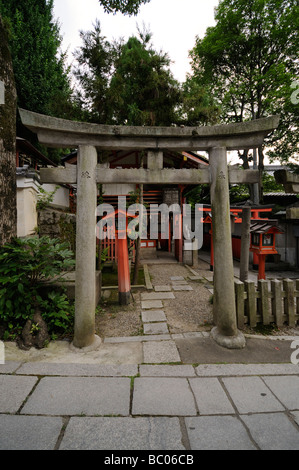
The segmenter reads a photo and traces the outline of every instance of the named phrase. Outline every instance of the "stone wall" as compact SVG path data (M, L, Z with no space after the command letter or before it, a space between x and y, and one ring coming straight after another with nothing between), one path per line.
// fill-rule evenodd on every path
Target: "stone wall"
M67 241L69 244L71 250L75 253L76 239L76 214L67 213L50 207L45 209L38 211L38 230L40 236L48 236L52 238L59 238L63 241Z

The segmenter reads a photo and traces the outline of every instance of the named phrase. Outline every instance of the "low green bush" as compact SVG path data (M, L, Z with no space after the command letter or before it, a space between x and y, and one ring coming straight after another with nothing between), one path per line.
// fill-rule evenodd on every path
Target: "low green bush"
M73 325L74 307L63 290L54 287L54 283L61 279L61 274L71 270L75 263L73 254L68 248L67 243L63 243L59 240L43 237L14 238L12 242L0 247L0 337L5 340L13 340L20 336L27 321L32 319L37 308L41 311L42 318L46 322L49 333L53 338L69 332Z

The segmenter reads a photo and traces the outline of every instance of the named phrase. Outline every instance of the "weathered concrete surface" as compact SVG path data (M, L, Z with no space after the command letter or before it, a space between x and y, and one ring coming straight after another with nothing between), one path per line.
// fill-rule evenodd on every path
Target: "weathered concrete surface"
M181 358L184 363L198 363L202 364L223 363L273 363L286 364L290 362L290 345L289 341L272 340L262 339L246 338L246 344L243 349L237 350L224 348L216 343L209 337L205 338L193 338L175 339Z
M167 362L171 363L180 362L180 356L176 346L175 342L171 340L167 341L151 341L143 344L144 363L167 363Z
M199 417L192 417L186 418L186 423L188 435L192 449L201 450L215 450L219 449L226 450L255 450L256 448L248 435L239 419L234 416L201 416ZM229 428L229 437L227 431Z
M181 416L184 415L196 415L197 413L193 396L186 379L182 378L147 378L143 377L135 379L134 386L134 392L132 413L138 415L142 414L153 415Z
M20 113L23 124L38 135L39 141L49 146L64 147L72 147L82 145L92 145L104 149L144 149L144 148L157 150L166 148L184 151L188 150L208 150L216 145L225 147L229 150L233 150L257 147L263 143L263 138L279 125L279 115L243 123L213 126L191 127L180 128L176 127L152 127L112 126L75 122L46 116L20 109Z
M55 446L60 434L63 424L63 417L57 417L29 416L0 415L0 450L52 450Z
M151 293L142 293L141 296L141 300L144 301L150 301L161 300L174 299L175 297L173 293L171 292L153 292Z
M83 377L44 377L39 383L34 391L25 404L22 410L22 414L31 415L49 415L53 416L60 415L112 415L110 414L126 416L129 414L130 400L130 379L122 377L121 378Z
M36 351L38 358L30 351L18 351L13 361L0 366L0 450L7 450L52 450L75 449L82 450L176 450L198 450L255 449L274 450L299 450L299 366L290 363L292 337L281 339L249 338L243 350L229 350L216 345L211 339L198 336L180 339L186 344L180 350L181 364L144 364L142 355L135 364L113 364L114 356L110 356L110 363L102 364L93 351L84 355L85 364L81 363L83 353L72 354L72 363L61 363L65 358L65 350L53 347L52 355L56 349L56 362L46 362L42 351ZM201 342L203 364L195 366L194 352ZM126 356L123 343L112 344L119 349L119 356ZM184 364L185 356L182 349L189 350L190 364ZM158 343L166 343L154 338L152 351L157 350ZM216 349L219 354L213 356ZM272 360L269 364L263 362Z
M96 180L98 184L103 183L108 184L119 183L128 184L132 183L153 184L210 184L210 174L208 169L179 169L181 170L171 169L152 170L144 169L104 169L98 164ZM40 169L40 175L42 183L56 183L65 184L63 183L75 184L77 177L76 168L48 168ZM259 170L247 170L245 171L229 168L229 180L231 184L248 183L254 183L258 181L259 177Z
M37 377L26 377L26 379L20 377L8 375L0 375L0 397L5 397L5 400L0 400L0 413L15 413L18 411L22 404L37 382Z
M169 333L167 323L165 322L158 322L154 323L148 323L144 324L144 334L147 335L152 335L167 334Z
M95 231L96 223L96 207L97 187L95 183L95 171L97 163L97 153L94 147L87 146L81 147L79 149L77 168L78 175L77 180L77 201L76 244L76 278L75 301L75 321L73 346L79 348L89 347L99 344L99 338L95 336L95 323L96 291L95 286L96 260L95 256L96 250L96 235Z
M118 366L124 364L137 364L142 362L143 354L141 342L127 341L118 344L108 343L101 343L98 348L92 351L87 351L77 348L71 349L69 341L50 342L48 347L41 350L33 348L27 351L20 350L15 343L5 343L5 359L12 362L12 364L21 362L38 364L42 362L48 364L58 363L63 365L66 364L84 364L88 363L95 364L102 364ZM7 365L3 365L0 370L4 367L8 367Z
M166 316L163 310L150 310L146 311L142 311L141 314L143 323L156 322L166 321Z
M213 231L212 231L214 251L214 291L213 308L214 322L216 326L212 331L215 341L223 346L230 348L243 348L245 344L244 336L237 330L234 285L234 274L232 254L230 211L229 190L226 148L213 148L210 152L211 186L211 197L213 224Z
M98 418L71 418L62 442L60 450L108 450L113 451L132 450L132 446L137 450L186 450L182 443L182 439L179 420L178 418L157 417L123 418L104 418L100 417Z

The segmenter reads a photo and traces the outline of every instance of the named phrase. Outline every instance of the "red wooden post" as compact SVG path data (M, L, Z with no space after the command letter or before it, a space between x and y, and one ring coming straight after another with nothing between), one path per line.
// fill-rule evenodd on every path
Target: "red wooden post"
M266 279L265 270L265 265L266 255L261 254L261 255L257 256L259 257L259 267L258 276L258 280L264 280Z
M118 259L118 280L119 302L122 305L128 305L130 302L130 292L131 290L130 277L129 260L127 242L127 238L119 238L119 234L117 231L117 237Z

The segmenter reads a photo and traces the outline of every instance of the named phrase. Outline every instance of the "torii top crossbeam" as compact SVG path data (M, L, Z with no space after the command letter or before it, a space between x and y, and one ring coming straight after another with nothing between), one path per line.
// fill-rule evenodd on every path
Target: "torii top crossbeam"
M252 121L240 123L223 125L194 127L159 127L103 125L71 121L47 116L19 109L22 122L25 126L38 135L39 142L49 147L63 148L76 147L83 145L91 145L95 147L108 150L123 149L139 149L159 150L168 149L180 151L195 150L208 150L214 147L224 147L228 150L235 150L259 147L263 142L264 138L278 126L280 116L273 116Z

